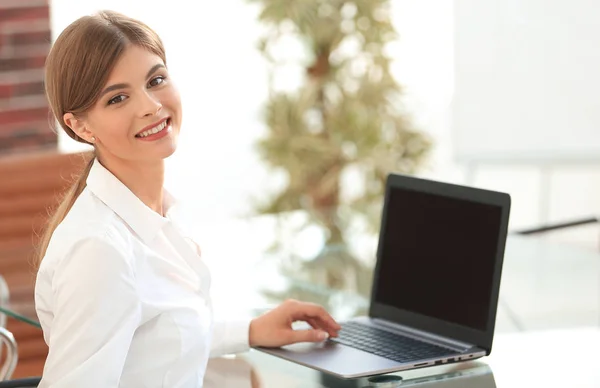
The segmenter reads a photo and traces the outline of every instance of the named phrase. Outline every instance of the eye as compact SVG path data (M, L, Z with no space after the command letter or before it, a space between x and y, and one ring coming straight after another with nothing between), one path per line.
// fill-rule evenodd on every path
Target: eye
M165 82L166 78L165 76L158 76L154 78L149 82L150 87L158 86L159 85Z
M108 105L119 103L125 100L126 98L126 96L124 95L117 95L108 101Z

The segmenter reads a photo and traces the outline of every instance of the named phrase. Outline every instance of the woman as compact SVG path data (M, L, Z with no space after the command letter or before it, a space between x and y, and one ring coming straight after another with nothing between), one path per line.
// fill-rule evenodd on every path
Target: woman
M94 156L51 218L40 249L40 262L35 291L36 308L49 350L40 387L177 387L194 388L202 386L204 370L210 356L243 351L253 346L275 347L302 341L317 342L336 335L340 327L320 306L290 300L271 311L249 322L213 322L209 294L210 276L201 259L196 245L187 239L168 214L174 200L164 189L164 159L175 151L182 118L180 97L168 73L164 48L159 37L143 23L114 12L105 11L78 19L61 33L48 55L46 66L46 92L53 114L69 137L94 146ZM308 321L313 330L292 330L291 323L298 320Z

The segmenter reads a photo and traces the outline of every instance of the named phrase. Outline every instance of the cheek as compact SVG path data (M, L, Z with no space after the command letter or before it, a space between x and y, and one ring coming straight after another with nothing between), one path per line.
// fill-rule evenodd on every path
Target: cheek
M181 98L178 89L174 86L169 87L171 88L166 89L161 99L164 107L168 109L179 119L181 115Z
M132 130L132 125L134 124L133 115L128 111L127 106L122 109L116 110L112 112L103 112L101 119L95 121L95 127L97 132L103 143L112 145L123 144L123 139L128 137Z

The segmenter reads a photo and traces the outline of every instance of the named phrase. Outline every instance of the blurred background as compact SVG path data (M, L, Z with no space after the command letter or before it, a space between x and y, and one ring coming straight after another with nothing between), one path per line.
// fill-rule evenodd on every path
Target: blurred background
M62 134L52 132L43 90L43 64L52 40L73 20L101 9L112 9L144 21L160 35L166 46L169 70L182 95L184 118L178 152L167 160L167 186L181 202L181 215L212 269L215 304L225 314L238 314L241 308L253 307L252 314L289 295L333 306L338 317L363 312L367 304L385 173L397 172L507 192L513 197L509 229L514 233L562 222L590 220L589 224L542 234L543 238L595 254L599 247L596 215L600 205L600 99L596 98L600 85L600 36L597 23L600 5L588 0L418 0L310 0L224 0L209 2L139 0L0 0L0 251L11 296L31 293L31 283L22 259L31 253L31 230L43 227L43 211L73 171L73 158L57 157L89 150ZM596 321L598 293L592 290L594 308L567 323ZM508 307L501 315L500 330L519 330ZM557 309L538 316L538 323L565 314ZM520 276L537 271L528 266Z
M521 1L488 2L437 0L408 1L397 0L389 2L389 18L399 37L386 46L385 53L391 60L389 71L403 88L402 107L416 129L431 136L433 145L430 156L416 173L442 180L472 184L510 192L514 200L511 228L523 228L549 222L594 215L600 201L597 166L599 139L594 124L600 113L595 113L596 65L600 59L593 48L595 31L586 18L597 14L592 3L581 0L579 5L563 5L559 2ZM178 1L170 2L168 8L160 1L71 1L52 0L50 12L51 33L53 37L77 17L102 8L113 9L143 20L158 32L166 44L170 70L181 91L185 114L180 149L169 163L168 186L185 202L194 206L198 218L217 222L247 214L252 208L251 197L271 195L279 183L259 157L254 144L268 132L262 114L268 99L270 77L277 90L295 91L305 83L305 68L310 57L302 43L292 37L278 45L276 55L288 64L272 75L270 65L256 47L268 26L258 19L262 3L227 0L204 6ZM596 234L582 231L569 237L583 244L596 245ZM59 132L59 149L63 152L76 151L78 145ZM568 24L570 16L578 25Z

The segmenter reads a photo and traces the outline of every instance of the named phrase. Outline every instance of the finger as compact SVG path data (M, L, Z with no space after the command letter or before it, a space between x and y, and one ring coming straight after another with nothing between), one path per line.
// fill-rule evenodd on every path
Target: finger
M329 336L332 337L337 337L338 335L339 330L336 326L332 326L330 320L324 319L326 320L319 318L321 317L317 317L315 318L310 318L314 321L315 328L328 332Z
M305 321L309 318L313 318L321 322L327 327L332 330L340 330L341 327L322 306L315 304L309 303L297 302L292 304L292 318L298 320L305 320Z
M324 330L329 333L330 338L331 337L337 337L338 335L339 329L336 327L331 327L331 323L328 322L330 321L324 321L319 318L309 318L313 320L316 329L319 329Z
M330 316L322 306L316 304L303 302L296 302L290 304L291 308L291 314L293 319L301 320L305 320L308 318L316 318L328 323L334 328L337 324L334 319Z
M320 329L321 327L321 325L313 318L307 318L306 321L313 329Z
M330 324L326 321L322 321L321 319L317 318L307 318L307 322L308 321L310 320L310 324L313 328L322 330L327 331L330 337L337 337L338 335L338 331L340 331L335 328L332 328Z
M320 330L309 329L307 330L294 330L291 335L291 343L308 342L321 342L326 340L329 336L327 332Z

